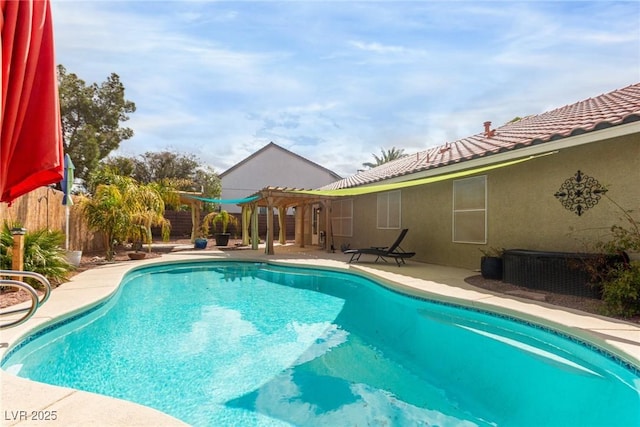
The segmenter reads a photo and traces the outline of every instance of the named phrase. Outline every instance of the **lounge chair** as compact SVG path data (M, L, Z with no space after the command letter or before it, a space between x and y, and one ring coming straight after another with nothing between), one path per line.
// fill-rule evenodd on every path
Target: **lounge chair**
M396 262L398 266L405 263L405 259L413 257L416 253L414 252L405 252L400 246L400 244L408 232L408 229L403 229L394 243L388 247L373 247L357 249L349 249L343 252L346 254L351 254L351 257L348 263L359 261L361 254L374 255L377 257L375 261L376 262L381 259L386 262L388 262L386 258L393 258Z

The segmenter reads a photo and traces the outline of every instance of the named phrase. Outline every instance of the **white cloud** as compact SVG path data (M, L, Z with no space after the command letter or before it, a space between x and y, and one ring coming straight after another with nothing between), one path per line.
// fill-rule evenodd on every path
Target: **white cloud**
M221 172L272 141L342 175L352 174L382 148L401 147L408 153L480 132L486 119L499 125L518 115L536 114L637 82L640 65L640 12L637 4L600 2L409 2L400 7L392 2L141 2L133 0L113 2L61 1L52 3L58 62L89 83L104 81L113 71L121 77L128 98L138 106L128 123L137 135L122 144L120 151L129 155L168 148L194 154Z

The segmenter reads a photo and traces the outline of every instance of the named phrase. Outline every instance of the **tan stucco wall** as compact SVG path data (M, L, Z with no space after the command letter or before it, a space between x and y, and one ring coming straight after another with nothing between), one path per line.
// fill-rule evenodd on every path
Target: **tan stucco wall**
M554 195L565 180L573 176L578 170L596 179L608 188L608 196L626 209L640 210L640 134L633 135L565 149L555 154L487 173L487 211L488 218L487 245L452 243L452 181L448 181L402 190L402 227L411 229L402 245L404 249L418 252L415 259L426 262L477 269L482 255L480 248L495 247L511 249L517 248L556 251L588 251L588 244L605 235L610 226L621 222L621 211L605 197L593 208L579 216L565 209ZM376 194L354 197L354 235L350 238L335 237L337 246L347 241L352 248L392 243L400 230L377 230L376 225Z

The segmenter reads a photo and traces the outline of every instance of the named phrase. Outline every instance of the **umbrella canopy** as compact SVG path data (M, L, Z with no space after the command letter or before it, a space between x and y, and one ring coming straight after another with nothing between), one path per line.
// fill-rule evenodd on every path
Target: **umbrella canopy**
M0 0L2 12L1 28L2 56L2 103L0 113L0 202L8 202L41 186L59 182L63 174L63 145L54 51L52 20L49 0L34 0L16 1Z
M61 182L62 191L64 192L63 200L62 201L62 205L67 206L73 206L73 201L71 197L71 192L74 182L74 171L75 167L69 155L70 154L65 154L64 161L64 170L63 179Z

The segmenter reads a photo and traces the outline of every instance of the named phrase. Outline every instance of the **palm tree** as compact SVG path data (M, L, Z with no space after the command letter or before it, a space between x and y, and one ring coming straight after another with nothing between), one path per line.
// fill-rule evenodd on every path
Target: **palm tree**
M154 186L149 184L145 185L138 185L132 188L126 195L129 203L131 219L130 229L128 229L127 238L134 242L134 247L137 252L140 244L145 243L148 245L148 252L151 252L152 234L151 227L156 226L161 227L163 240L167 241L169 237L170 225L169 221L164 217L165 205L163 197Z
M106 260L113 260L113 250L116 239L123 234L124 225L127 221L126 214L123 208L123 199L122 194L116 186L112 185L99 185L95 190L95 194L90 198L83 195L79 200L79 205L90 229L102 233L106 244Z
M381 147L381 152L382 156L379 157L374 154L372 154L376 161L376 163L366 162L361 165L370 169L379 166L383 164L406 156L404 153L404 149L397 149L396 147L392 147L392 148L386 151Z
M194 183L190 180L177 178L163 178L163 179L149 183L148 185L155 189L162 199L166 207L173 207L174 210L179 210L181 202L179 191L181 189L193 187Z
M147 243L150 252L152 243L151 227L159 225L162 229L163 240L168 240L169 234L169 222L164 217L164 202L161 194L151 185L141 185L131 178L117 175L109 176L109 184L101 184L97 186L93 197L84 197L80 199L79 204L90 228L95 231L103 233L107 246L106 260L112 260L115 242L133 241L136 251L142 243Z

